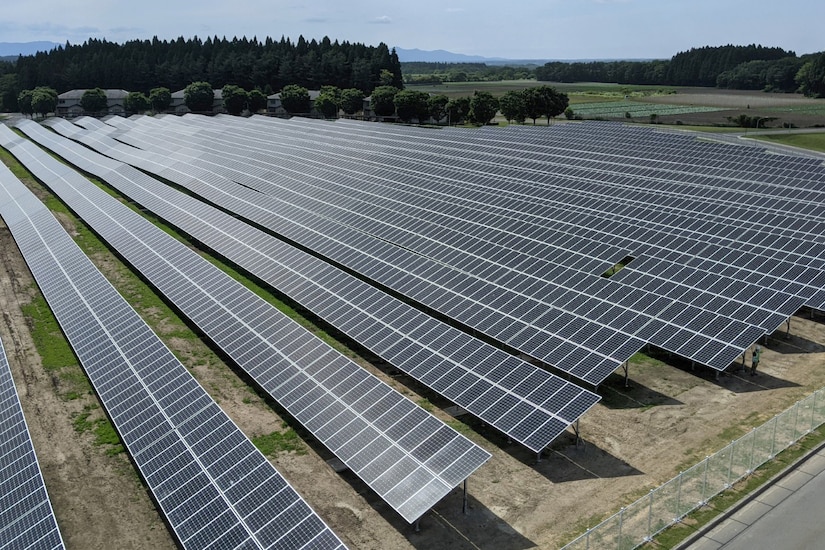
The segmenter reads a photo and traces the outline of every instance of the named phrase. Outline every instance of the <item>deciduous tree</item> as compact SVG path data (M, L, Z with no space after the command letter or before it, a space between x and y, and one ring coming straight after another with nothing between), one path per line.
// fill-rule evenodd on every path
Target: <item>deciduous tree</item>
M193 112L207 112L211 113L213 111L214 95L214 91L211 85L207 82L201 81L197 81L192 83L185 87L184 92L184 104Z
M417 90L408 90L400 90L395 96L393 101L397 115L403 122L410 122L414 118L418 118L419 123L423 123L429 115L428 102L429 96L427 93Z
M476 91L470 101L470 106L469 121L478 124L487 124L496 114L498 110L498 101L491 93L484 91Z
M169 109L171 102L171 93L169 89L165 87L157 87L150 90L149 100L152 110L156 112L163 112Z
M523 123L526 117L526 112L525 103L523 95L520 91L512 90L502 95L499 99L499 108L502 114L508 122L515 121L519 123Z
M222 97L224 106L229 114L234 115L239 115L247 106L249 96L247 92L239 86L227 84L222 89Z
M363 103L365 96L362 91L355 88L343 89L341 93L341 108L346 114L351 115L355 114L363 109Z
M383 117L392 116L395 112L395 108L394 99L396 95L400 90L392 86L380 86L374 89L371 98L371 105L372 109L377 116Z
M97 113L106 112L108 104L105 91L100 88L95 88L93 89L87 89L81 96L80 104L84 111L88 113Z
M315 109L319 112L326 118L336 118L338 113L338 102L335 97L335 96L329 93L321 93L315 101Z
M290 114L308 114L311 108L309 92L305 87L293 84L290 84L283 87L280 93L281 106Z
M34 111L32 106L32 102L33 90L23 90L18 94L17 99L18 107L21 113L29 116L33 115Z
M151 104L146 95L140 92L130 92L126 97L124 101L124 107L127 112L132 113L142 113L150 109Z
M428 105L428 113L435 123L438 123L446 117L447 111L447 104L449 103L449 99L446 95L440 94L438 95L430 96L427 101Z
M56 110L58 93L53 88L47 87L38 87L33 90L32 95L31 106L33 111L40 114L45 117L49 112L53 112Z
M802 93L811 97L825 97L825 53L816 55L802 66L797 74L795 79Z
M251 113L255 113L267 108L267 96L260 90L256 88L249 92L248 107Z
M470 108L470 97L457 97L449 100L446 106L448 121L450 125L462 123L469 116Z

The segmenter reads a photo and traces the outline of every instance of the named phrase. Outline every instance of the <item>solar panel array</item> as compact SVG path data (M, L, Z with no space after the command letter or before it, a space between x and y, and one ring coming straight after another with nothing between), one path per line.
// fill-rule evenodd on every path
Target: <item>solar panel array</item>
M624 360L638 342L648 342L721 371L761 335L774 330L803 304L820 307L824 280L821 250L810 227L801 232L797 215L813 217L818 173L809 160L785 159L786 165L806 164L801 190L789 191L787 183L758 184L760 189L778 187L760 213L733 205L746 204L754 186L739 182L754 175L744 171L711 178L702 167L704 143L679 144L670 154L680 159L654 169L639 169L634 155L653 156L661 137L649 131L625 131L612 126L568 125L559 139L551 133L528 133L542 145L526 144L519 133L430 132L351 123L338 125L309 121L212 121L195 117L171 120L166 132L156 123L142 125L156 138L174 139L176 128L188 123L186 155L198 150L196 163L212 155L233 163L243 156L251 166L230 177L317 215L404 250L410 250L488 281L541 297L526 317L518 312L525 300L511 300L505 312L529 322L550 303L562 312L550 318L559 336L578 346L575 352L551 340L552 350L532 350L508 333L507 319L498 338L548 362L596 384L601 373L585 370L622 338L634 344L613 354ZM138 134L140 120L118 138L138 146L153 147L145 134ZM726 156L744 155L775 166L775 156L728 146ZM626 256L637 259L609 280L599 275ZM606 142L604 134L617 136L610 154L590 152L590 145ZM675 195L679 197L664 213L654 197ZM773 199L779 195L787 212L779 216ZM746 220L750 228L731 227L731 220ZM768 213L770 220L757 226L753 220ZM695 158L685 160L685 151L695 151ZM490 334L497 327L476 327ZM701 177L702 185L684 184ZM696 212L709 218L696 223ZM520 337L530 333L515 325ZM675 169L685 164L688 175ZM607 344L605 334L617 336Z
M3 179L0 195L0 213L11 231L31 271L86 372L121 439L141 473L178 541L185 548L227 547L264 548L344 548L341 542L232 422L81 251L43 204L16 179ZM0 127L0 140L6 148L16 149L20 141L7 127ZM54 161L47 153L35 149L36 161L45 165Z
M580 279L580 273L568 274L566 285L545 284L535 275L545 268L559 271L559 267L539 258L520 261L522 271L518 272L499 262L484 261L484 257L498 246L494 240L482 241L477 234L467 233L461 236L460 243L475 243L475 249L461 252L454 240L445 244L434 241L420 229L426 220L414 219L404 234L393 228L370 238L372 242L364 243L365 235L376 230L375 203L370 204L370 218L360 227L352 209L343 209L327 200L332 191L316 186L317 181L341 181L342 176L335 172L355 151L349 150L322 179L318 174L332 154L328 151L313 170L305 170L306 157L318 157L311 149L301 151L300 163L289 165L281 161L275 171L270 161L258 160L273 156L263 150L281 147L273 144L263 147L258 143L259 153L249 153L256 143L241 135L234 135L231 141L223 141L219 133L201 139L200 147L223 157L225 163L231 162L234 173L220 172L264 193L273 193L281 208L279 214L300 212L302 225L321 224L328 239L334 235L351 248L353 244L370 251L370 258L377 256L391 264L404 264L410 274L427 273L424 282L380 265L365 274L515 348L540 358L588 382L597 384L646 342L626 331L646 329L644 336L667 349L668 342L679 342L677 351L692 350L704 344L696 353L708 362L707 356L727 365L746 346L764 332L731 319L721 327L747 343L740 347L719 342L715 334L707 336L658 318L655 313L663 307L663 301L644 301L647 295L641 292L630 293L617 306L613 292L605 292L603 280ZM350 177L351 186L338 197L348 203L358 181ZM193 152L183 143L187 155L198 157L189 162L203 167L204 155ZM412 207L406 203L405 209L389 212L392 219L402 218ZM351 251L339 246L332 254L338 262ZM620 317L615 314L628 302L637 308ZM146 147L147 139L140 144L131 131L128 135L130 144ZM235 150L244 163L228 158L225 150ZM175 134L169 131L163 138L166 147ZM273 183L288 179L289 185L279 185L273 192ZM339 227L330 227L330 220L338 216ZM187 132L187 142L196 141L191 129ZM420 198L429 204L434 200L430 194ZM403 241L403 248L389 245L394 241ZM443 287L459 296L445 295ZM424 247L415 249L414 238ZM307 212L318 217L307 221ZM423 262L422 257L429 254L432 259ZM152 134L156 136L158 130L153 123ZM368 174L359 173L358 178L368 178Z
M488 459L491 455L354 363L180 242L171 237L72 170L53 159L35 159L40 150L29 141L11 147L12 152L50 187L250 376L408 522L415 521ZM75 150L71 160L81 168L111 181L150 180L145 174L68 142ZM32 122L20 126L31 133L48 133ZM69 154L68 147L59 152ZM237 246L233 240L226 245Z
M478 340L427 315L344 272L229 215L128 168L118 168L119 178L111 178L91 165L83 165L85 169L110 181L123 193L281 291L381 357L534 451L541 451L599 400L598 396ZM118 154L116 142L97 140L64 121L50 124L57 130L148 170L153 168L152 157L133 150ZM31 123L22 127L35 141L77 164L92 157L87 148L71 144Z
M0 341L0 548L13 548L37 550L63 549L64 545L47 492L14 382L3 344ZM13 176L3 164L0 168L0 183Z
M326 209L353 225L352 211L361 212L361 229L408 248L421 237L409 237L415 231L469 251L495 259L497 242L507 242L507 254L521 254L518 270L559 284L543 289L561 309L631 332L635 337L721 370L759 335L772 331L804 302L817 308L822 293L821 244L811 243L811 235L798 235L792 241L756 234L738 248L721 239L733 229L718 214L709 236L710 222L691 228L686 199L679 204L686 209L677 216L658 212L659 207L643 208L647 199L675 187L673 170L657 176L665 183L629 207L614 200L619 184L639 177L639 169L627 160L626 136L620 134L610 164L586 159L589 148L572 157L560 147L521 152L527 145L517 138L502 146L499 133L479 132L479 137L453 131L423 136L422 131L385 130L366 125L345 124L346 132L333 125L302 121L291 133L280 128L291 123L266 121L271 126L277 123L277 132L269 131L269 168L273 157L281 155L278 166L284 171L286 151L311 169L317 199L330 194L331 188L317 174L321 166L315 155L322 134L338 133L327 140L323 162L337 165L356 160L360 187L381 196L383 202L352 208L353 185L335 204L347 204L346 214ZM811 209L811 195L818 192L809 185L799 208L781 218L774 216L769 220L783 228L798 225L794 217ZM408 187L431 192L401 202L396 187L404 186L403 170L427 174ZM603 269L627 255L640 258L614 279L598 279ZM397 217L416 209L424 212L399 239ZM376 211L388 198L400 204L376 231ZM703 191L723 185L717 180L697 191L681 193L701 210ZM430 243L416 251L444 261L457 257L453 249L441 247L441 256L435 256ZM446 196L449 189L450 210L432 212L436 194ZM378 193L378 186L360 182L378 173L391 183ZM463 209L459 217L466 237L456 242L454 212ZM509 217L499 218L498 233L490 233L495 213L506 210ZM629 192L631 196L652 185L649 175ZM436 219L441 233L420 226L429 219ZM588 326L573 337L580 342L594 330ZM484 223L468 224L468 211L484 219ZM460 136L460 143L430 145L434 141L449 142L451 135ZM293 143L312 140L299 155ZM488 264L477 270L478 276L495 271ZM355 125L359 134L391 134L382 136L353 137ZM777 232L773 225L763 223L762 233ZM563 239L564 247L540 246ZM590 141L604 140L598 128ZM702 165L701 149L692 165ZM586 133L571 125L568 134ZM247 139L249 129L234 136ZM300 183L301 192L308 195L306 183ZM808 175L815 183L817 175L809 169ZM767 242L773 243L774 250L764 250ZM216 134L209 134L209 143L215 143ZM522 246L513 245L520 234ZM446 226L453 234L443 237ZM519 285L512 276L507 284ZM202 126L210 123L190 118ZM649 155L655 144L642 152ZM753 252L755 243L764 248Z

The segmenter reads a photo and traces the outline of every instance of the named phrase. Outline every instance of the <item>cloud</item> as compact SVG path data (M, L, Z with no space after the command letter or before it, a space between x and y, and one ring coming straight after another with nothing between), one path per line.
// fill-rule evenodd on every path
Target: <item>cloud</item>
M389 16L385 15L381 15L383 16L380 16L370 20L369 23L374 24L392 24L392 20Z

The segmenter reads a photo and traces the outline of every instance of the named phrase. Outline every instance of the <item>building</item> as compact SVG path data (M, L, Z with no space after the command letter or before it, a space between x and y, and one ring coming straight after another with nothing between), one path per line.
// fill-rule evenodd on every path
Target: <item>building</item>
M81 105L81 100L87 89L74 89L58 95L56 111L57 115L63 117L71 118L79 116L96 114L98 113L86 113ZM121 89L107 89L103 90L106 95L107 101L107 107L106 114L115 115L125 115L125 110L124 105L125 99L129 92Z
M182 89L175 92L171 93L171 103L169 109L170 112L180 115L191 112L189 108L185 105L184 96L185 89ZM222 89L213 89L214 95L212 111L214 113L225 113L226 111L223 102L222 93Z

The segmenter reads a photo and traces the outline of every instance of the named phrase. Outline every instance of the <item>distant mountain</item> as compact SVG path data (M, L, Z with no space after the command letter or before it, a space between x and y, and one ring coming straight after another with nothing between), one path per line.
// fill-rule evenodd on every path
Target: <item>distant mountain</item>
M11 56L16 57L20 55L30 55L42 51L46 52L56 47L62 45L57 43L44 41L38 41L34 42L17 43L9 42L0 42L0 57L4 57Z
M400 62L436 62L459 63L485 63L491 61L506 61L502 58L492 58L454 53L444 50L437 50L429 51L417 49L407 49L396 47L395 49Z
M432 50L408 49L395 47L400 62L459 63L484 63L488 65L505 65L518 66L531 65L540 66L550 62L558 61L571 63L576 62L609 61L648 61L652 59L602 59L553 59L549 58L537 59L510 59L498 57L487 57L455 53L444 50Z

